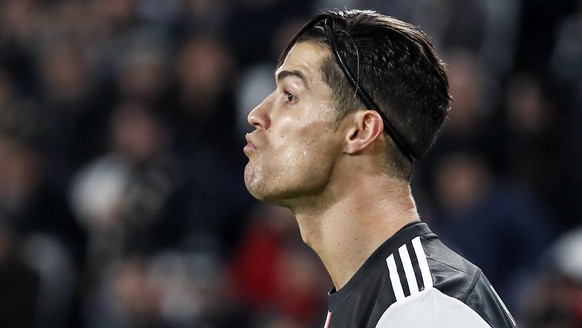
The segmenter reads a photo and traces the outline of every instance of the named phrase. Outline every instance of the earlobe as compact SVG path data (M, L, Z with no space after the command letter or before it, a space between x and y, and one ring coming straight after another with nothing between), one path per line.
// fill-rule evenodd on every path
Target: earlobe
M345 152L349 154L354 154L362 151L370 147L375 141L379 139L383 132L383 122L381 116L375 111L369 110L355 112L351 121L351 126L347 129L346 138Z

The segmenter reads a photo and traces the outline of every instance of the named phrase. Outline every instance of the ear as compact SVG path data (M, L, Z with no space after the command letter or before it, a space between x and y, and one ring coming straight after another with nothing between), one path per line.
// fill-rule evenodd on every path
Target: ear
M378 112L371 110L354 111L352 119L346 133L346 143L344 147L344 152L350 154L356 153L366 149L382 136L384 130L383 121L379 113Z

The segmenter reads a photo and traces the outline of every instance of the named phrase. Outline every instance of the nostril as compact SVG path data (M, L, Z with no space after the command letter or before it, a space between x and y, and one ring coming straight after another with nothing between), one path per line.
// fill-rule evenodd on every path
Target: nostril
M270 97L267 97L264 101L253 109L248 115L247 119L249 124L256 128L261 127L267 130L267 126L270 121L269 116L268 105Z
M256 109L258 108L254 108L249 114L247 118L248 123L252 126L256 127L260 125L259 119L257 118L257 114Z

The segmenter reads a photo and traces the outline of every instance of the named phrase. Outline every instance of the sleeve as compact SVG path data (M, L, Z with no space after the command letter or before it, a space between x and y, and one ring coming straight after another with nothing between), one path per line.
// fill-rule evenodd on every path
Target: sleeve
M477 283L465 301L468 306L476 311L482 317L493 327L499 327L516 328L517 325L515 320L487 278L482 274L481 274Z
M454 298L447 296L435 288L431 288L424 291L406 298L401 301L395 303L387 309L376 324L376 328L404 327L425 328L464 328L468 327L477 328L492 328L481 316L470 307L464 303Z

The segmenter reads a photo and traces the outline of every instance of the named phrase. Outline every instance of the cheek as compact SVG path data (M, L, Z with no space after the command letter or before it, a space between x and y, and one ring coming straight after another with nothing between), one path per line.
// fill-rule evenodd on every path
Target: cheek
M317 122L300 130L286 131L271 135L267 144L251 157L245 169L245 184L252 195L261 200L273 201L291 198L304 194L313 194L324 188L329 180L334 161L334 155L337 150L337 143L328 123Z
M311 138L297 138L294 144L285 143L278 147L263 150L261 154L251 159L245 168L244 178L248 190L255 197L261 200L274 201L279 198L283 199L306 193L310 193L325 184L329 162L325 157L324 150L320 142Z
M285 175L289 178L307 185L313 182L319 181L320 179L328 174L329 167L333 161L333 147L331 143L327 142L320 136L315 135L313 136L305 136L299 139L299 142L292 147L286 148L281 159L281 166L284 167Z

